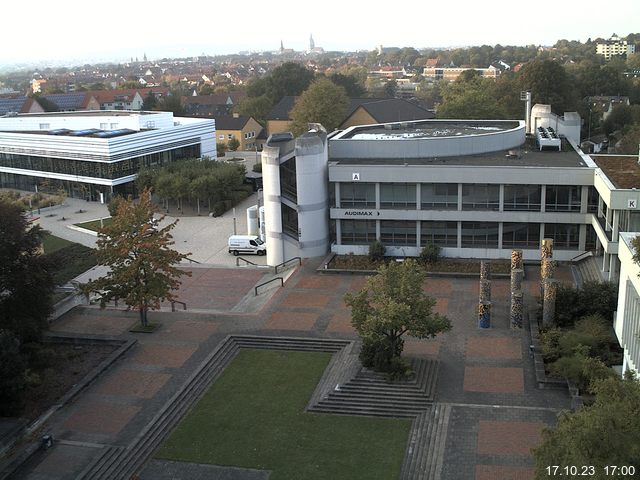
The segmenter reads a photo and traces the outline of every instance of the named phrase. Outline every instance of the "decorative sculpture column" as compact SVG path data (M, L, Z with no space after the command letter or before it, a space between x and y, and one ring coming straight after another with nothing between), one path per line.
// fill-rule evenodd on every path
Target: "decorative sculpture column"
M523 269L523 254L522 250L512 250L511 257L511 270L518 269Z
M524 303L523 302L523 295L522 291L514 291L511 293L510 324L512 328L522 328L523 318Z
M540 295L542 299L544 296L544 281L553 277L544 277L550 273L553 275L554 267L547 264L547 262L552 261L553 251L553 239L546 238L542 240L541 247L541 264L540 287Z
M522 283L524 275L524 271L521 269L511 269L510 289L511 293L522 290Z
M491 324L490 318L491 314L491 302L484 302L480 304L478 310L478 324L479 328L490 328Z
M490 328L490 316L491 294L491 265L489 261L482 260L480 266L480 277L479 300L479 305L478 309L479 315L479 328Z
M551 279L544 281L543 308L543 326L550 326L554 323L555 317L555 313L557 289L558 283L556 280Z

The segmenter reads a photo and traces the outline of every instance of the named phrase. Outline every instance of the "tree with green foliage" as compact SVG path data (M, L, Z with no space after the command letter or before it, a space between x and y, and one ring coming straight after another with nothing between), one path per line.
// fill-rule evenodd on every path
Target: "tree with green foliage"
M186 111L182 103L180 94L177 92L172 92L172 94L163 96L157 103L154 110L161 111L172 112L176 116L180 116L185 115Z
M0 329L12 332L23 343L37 341L41 338L41 333L47 326L47 319L52 310L52 297L54 285L49 262L41 253L41 248L43 231L40 227L31 225L18 205L1 200L0 205Z
M145 111L150 111L155 110L156 107L158 103L157 99L152 90L150 89L147 94L144 98L143 101L142 110Z
M336 129L345 118L349 101L344 88L335 84L326 78L319 78L298 98L291 112L292 124L292 131L295 135L299 135L307 131L307 127L308 123L321 123L327 131L331 132Z
M147 310L159 309L161 302L176 300L175 291L180 285L180 276L191 274L175 266L189 255L172 250L173 241L170 231L175 227L177 220L165 226L160 226L164 216L156 217L152 203L150 190L143 190L138 202L134 202L131 198L120 204L117 213L110 224L99 231L97 243L98 264L109 267L109 271L105 276L84 285L83 289L86 293L99 292L101 296L101 307L113 299L120 299L131 308L138 310L142 327L148 327Z
M640 465L640 382L629 374L623 381L618 377L611 377L597 382L594 388L596 395L595 403L573 412L562 413L555 427L545 428L542 437L542 444L533 451L536 465L535 480L549 479L547 467L552 465L567 466L594 466L594 473L587 478L598 480L607 480L613 478L631 478L608 474L603 467L610 466L633 466L637 469Z
M303 65L296 62L286 62L275 68L266 75L250 83L247 87L247 93L249 97L259 97L264 95L270 100L272 105L279 101L283 96L298 96L308 88L314 79L314 73Z
M558 286L556 297L556 308L555 325L561 327L571 327L582 318L588 315L596 314L609 321L613 318L613 313L617 307L617 283L609 282L585 281L580 288L564 284Z
M10 417L18 415L24 406L24 397L26 386L26 364L25 359L20 350L21 343L17 336L10 330L0 329L0 417Z
M494 119L503 118L503 114L495 98L492 94L495 84L494 80L483 78L476 74L470 74L462 76L454 82L442 86L441 94L442 96L442 102L438 108L437 113L438 118L455 119Z
M564 67L557 62L552 60L535 60L526 64L521 71L520 80L522 90L532 91L533 104L539 103L551 105L553 111L561 114L567 111L574 111L577 106L577 98L575 98L575 90Z
M368 278L365 287L357 293L347 293L344 298L345 304L352 308L352 325L363 340L363 349L360 357L365 366L371 366L379 370L392 372L399 368L406 368L399 361L403 346L403 335L408 334L416 338L432 338L451 329L451 322L444 316L432 311L437 301L425 294L423 287L426 277L424 270L414 261L410 259L400 263L392 262L379 268L377 275Z
M342 74L343 73L334 73L328 77L333 83L344 88L346 93L348 97L361 97L367 92L364 86L364 82L361 83L355 76Z
M241 115L252 117L257 121L264 125L266 116L274 104L274 102L265 94L255 97L244 97L239 103L235 111Z
M229 150L230 151L234 152L237 151L240 146L240 143L238 139L234 137L226 143Z
M228 147L226 142L217 142L216 145L217 156L220 157L224 157L225 154L228 148Z

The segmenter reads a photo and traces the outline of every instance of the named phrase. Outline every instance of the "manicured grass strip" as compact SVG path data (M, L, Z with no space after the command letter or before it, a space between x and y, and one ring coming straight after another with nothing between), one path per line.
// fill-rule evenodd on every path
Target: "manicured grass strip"
M75 226L98 232L101 227L102 226L106 226L110 225L112 221L111 217L102 219L102 224L101 226L101 220L94 220L86 222L75 224Z
M173 460L271 470L270 480L358 480L386 480L399 477L402 461L411 424L410 419L376 418L305 413L304 409L330 358L329 353L294 352L242 349L222 375L167 440L157 454L158 457Z
M55 285L62 285L95 266L97 262L94 249L48 234L43 235L43 247L45 255L50 261Z
M43 234L42 237L42 241L43 249L45 254L49 254L68 246L72 245L75 243L65 239L49 234Z

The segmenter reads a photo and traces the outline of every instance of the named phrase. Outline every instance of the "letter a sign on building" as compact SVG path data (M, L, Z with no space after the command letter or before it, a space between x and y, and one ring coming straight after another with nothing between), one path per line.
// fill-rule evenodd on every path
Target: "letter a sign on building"
M358 173L352 173L352 181L360 181L360 174Z

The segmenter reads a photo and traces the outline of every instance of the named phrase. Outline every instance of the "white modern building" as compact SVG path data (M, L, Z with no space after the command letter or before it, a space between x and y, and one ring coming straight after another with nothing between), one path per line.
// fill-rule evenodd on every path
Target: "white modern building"
M620 238L618 256L621 264L619 284L618 305L614 326L620 346L624 349L623 364L623 371L632 370L640 374L640 266L633 261L633 257L635 250L631 243L640 233L621 233Z
M114 193L126 194L134 193L134 181L140 168L145 166L161 165L182 159L210 157L216 159L215 120L176 117L170 112L96 111L78 111L59 113L11 114L0 117L0 186L34 191L42 181L65 189L69 195L97 200L101 197L107 199Z

